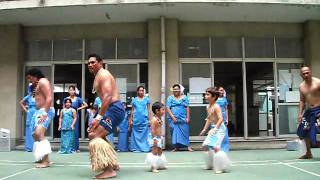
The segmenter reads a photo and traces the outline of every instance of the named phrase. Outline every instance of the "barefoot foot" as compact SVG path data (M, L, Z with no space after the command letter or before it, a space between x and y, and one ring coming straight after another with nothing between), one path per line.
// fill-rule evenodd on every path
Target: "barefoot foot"
M314 156L310 153L306 153L306 154L298 158L301 159L312 159L313 157Z
M116 171L113 170L109 171L111 170L107 171L109 170L105 171L95 176L93 179L104 179L116 177L117 173L116 175Z
M50 163L46 161L42 161L44 162L38 162L40 163L36 164L36 168L45 168L49 167Z

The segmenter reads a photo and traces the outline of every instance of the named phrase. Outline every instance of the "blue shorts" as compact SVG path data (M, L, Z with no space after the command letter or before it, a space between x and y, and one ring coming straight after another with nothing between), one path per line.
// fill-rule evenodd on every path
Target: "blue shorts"
M32 134L34 134L34 132L37 126L41 126L45 128L45 129L49 129L48 128L51 122L55 115L55 111L53 107L51 107L48 112L47 115L47 116L46 120L41 123L37 122L39 121L39 116L46 114L45 109L43 108L36 110L36 111L33 116L33 121L32 123L31 121L33 130Z
M116 101L112 103L111 103L108 108L106 113L104 114L103 118L100 122L100 125L104 127L109 133L113 133L113 131L121 122L124 119L125 115L125 110L123 105L120 101Z

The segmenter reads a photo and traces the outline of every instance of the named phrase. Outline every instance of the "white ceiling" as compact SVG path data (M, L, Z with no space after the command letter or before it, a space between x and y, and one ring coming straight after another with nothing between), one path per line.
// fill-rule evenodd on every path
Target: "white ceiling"
M10 9L0 10L0 24L21 24L25 26L68 24L108 23L111 22L142 22L148 19L157 18L164 16L167 18L176 18L182 21L205 21L228 22L303 22L307 20L320 20L320 5L292 5L288 4L236 3L182 3L141 3L137 4L97 5L68 6L60 7L48 7L20 9Z

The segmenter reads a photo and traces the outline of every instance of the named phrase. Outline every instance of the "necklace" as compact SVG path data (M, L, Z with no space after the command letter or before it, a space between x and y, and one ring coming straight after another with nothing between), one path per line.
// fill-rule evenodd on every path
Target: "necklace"
M38 80L35 84L35 88L34 86L32 92L32 97L35 97L36 93L36 90L38 86Z
M162 120L156 116L155 117L159 125L162 125Z

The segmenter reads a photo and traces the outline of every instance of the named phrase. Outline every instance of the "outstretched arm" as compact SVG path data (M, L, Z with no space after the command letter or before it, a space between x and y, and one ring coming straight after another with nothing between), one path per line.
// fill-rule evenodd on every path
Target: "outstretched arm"
M207 117L205 120L206 122L203 129L200 133L199 136L203 136L205 134L209 127L211 122L210 123L210 119Z

